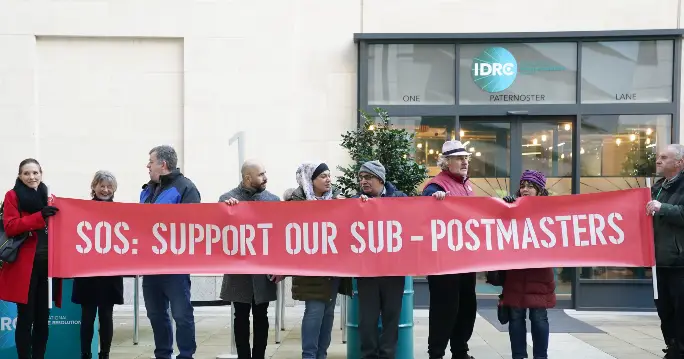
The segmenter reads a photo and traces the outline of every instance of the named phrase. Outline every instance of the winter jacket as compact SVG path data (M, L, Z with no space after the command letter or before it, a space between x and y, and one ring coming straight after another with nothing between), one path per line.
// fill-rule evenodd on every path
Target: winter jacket
M447 170L444 170L428 181L422 193L423 196L430 196L436 192L441 191L449 192L448 196L473 196L473 190L469 183L469 177L463 177L452 174Z
M333 282L332 277L314 276L292 276L292 299L304 301L311 300L328 301L332 299L331 294L333 291L332 284ZM352 296L352 279L344 277L340 281L337 293L343 295ZM283 199L286 201L302 201L306 200L306 196L302 187L300 185L292 194L289 198ZM341 193L338 189L333 187L332 195L334 199Z
M267 274L224 274L220 296L222 300L241 303L252 303L252 299L258 304L277 300L276 284L268 279ZM279 197L265 190L261 192L245 187L241 183L239 186L228 192L220 196L219 202L223 202L231 198L235 198L239 201L280 201Z
M14 237L29 231L29 236L22 244L18 252L17 259L12 263L4 263L0 269L0 300L21 304L27 304L30 284L37 244L38 231L44 231L47 224L40 211L30 214L26 212L19 213L18 198L15 190L11 190L6 193L3 204L3 224L7 236ZM53 279L53 299L57 307L61 307L62 301L62 279Z
M556 302L554 273L552 268L534 268L532 269L526 269L510 270L506 271L503 289L503 304L515 308L555 308Z
M187 178L181 173L179 169L177 169L168 174L160 176L160 182L156 183L151 181L143 186L140 196L140 203L170 204L191 203L201 203L201 198L200 193L192 181ZM161 186L158 192L157 186Z
M662 203L659 211L655 213L653 220L656 262L656 267L684 267L684 173L680 173L669 181L667 181L663 178L656 182L651 190L652 198Z

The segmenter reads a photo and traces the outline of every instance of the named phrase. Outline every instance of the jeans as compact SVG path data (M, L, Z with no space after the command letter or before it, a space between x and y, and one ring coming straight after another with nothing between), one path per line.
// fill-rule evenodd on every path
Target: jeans
M302 359L327 359L327 350L331 342L331 335L334 319L334 311L336 304L337 292L339 285L339 280L332 280L332 289L331 300L327 301L311 300L305 301L305 310L302 322L301 334L302 346Z
M48 293L48 281L47 260L36 257L33 266L29 287L28 299L27 304L17 304L17 321L15 335L15 341L18 359L43 359L45 356L49 332L48 325L49 318Z
M680 356L684 357L684 316L684 269L680 268L666 268L661 267L656 268L657 280L658 300L655 301L658 315L661 321L661 329L666 343L671 347L672 357Z
M269 328L268 313L269 302L256 304L253 299L252 303L245 303L233 302L234 310L234 329L236 346L238 359L265 359L265 354L268 341L268 332ZM250 310L254 318L253 333L253 349L250 349Z
M469 351L468 342L472 336L477 313L476 286L476 273L464 273L462 274L432 275L427 277L430 293L428 349L429 358L441 358L445 356L447 346L450 342L452 358L464 358Z
M531 331L533 343L533 359L548 359L549 327L547 309L543 308L534 308L528 309L524 308L510 308L509 334L511 345L512 359L519 359L528 358L527 353L527 346L526 339L527 335L526 320L526 314L529 309L529 317L531 323Z
M178 359L192 359L197 347L195 337L194 309L191 303L191 283L189 275L181 274L179 275L151 275L143 277L143 293L147 315L151 323L155 345L154 355L160 359L170 359L173 352L173 329L168 310L170 310L176 325L176 340L179 351Z
M405 277L394 277L365 277L357 279L359 314L359 327L361 354L361 359L394 359L396 354L400 316L401 314ZM382 325L382 332L378 333L378 322L380 318Z
M108 304L99 306L93 305L82 305L82 316L80 330L81 353L91 353L91 343L93 338L95 319L99 312L99 354L109 354L113 337L113 304Z

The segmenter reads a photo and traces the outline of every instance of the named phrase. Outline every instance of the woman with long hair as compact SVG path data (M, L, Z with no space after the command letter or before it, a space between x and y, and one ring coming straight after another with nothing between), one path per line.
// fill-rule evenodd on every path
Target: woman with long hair
M114 305L120 305L124 303L123 292L123 276L108 276L104 277L97 277L75 278L71 299L74 304L80 304L82 308L82 316L80 330L81 352L81 359L92 359L91 347L94 331L95 318L99 313L99 359L108 359L113 337L113 311ZM93 201L112 202L117 188L117 181L114 175L108 171L97 171L91 183L91 197Z
M533 345L533 359L548 359L548 348L550 332L547 309L555 307L556 303L554 272L552 268L534 268L530 269L506 270L503 286L502 305L509 307L509 334L513 359L520 359L527 358L527 335L526 318L528 311L531 324L531 330ZM549 194L546 188L546 178L541 172L530 170L525 170L522 175L516 197L510 196L503 198L506 202L511 203L515 202L517 197L526 196L548 196Z
M48 239L47 228L48 218L55 215L58 211L56 207L48 205L48 189L42 180L43 171L37 159L27 158L20 163L18 175L13 188L6 193L3 204L3 223L7 236L14 237L28 232L28 236L19 249L17 259L11 263L4 263L0 269L0 300L17 303L17 318L15 336L17 355L19 359L44 359L49 334L48 327L49 314L48 293ZM55 279L53 288L55 301L58 307L61 306L61 281Z

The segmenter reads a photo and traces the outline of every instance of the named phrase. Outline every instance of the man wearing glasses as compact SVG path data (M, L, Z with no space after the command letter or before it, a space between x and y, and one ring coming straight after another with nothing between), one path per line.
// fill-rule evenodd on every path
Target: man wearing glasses
M394 359L398 341L398 332L405 280L403 276L393 276L391 277L367 277L357 278L357 282L359 298L359 327L361 342L361 359L376 359L380 358ZM361 166L359 172L359 182L361 193L355 196L365 202L386 197L407 197L405 193L398 191L394 185L386 180L386 171L383 165L378 161L368 161ZM378 337L378 321L381 316L382 323L382 331Z

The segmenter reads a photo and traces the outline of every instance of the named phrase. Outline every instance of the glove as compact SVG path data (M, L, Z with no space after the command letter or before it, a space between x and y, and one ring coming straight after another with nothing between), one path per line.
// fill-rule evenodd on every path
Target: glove
M516 201L516 197L512 196L508 195L510 196L506 196L502 199L506 202L509 203L514 203Z
M45 206L41 211L43 218L47 218L55 215L59 210L57 207L51 206Z

